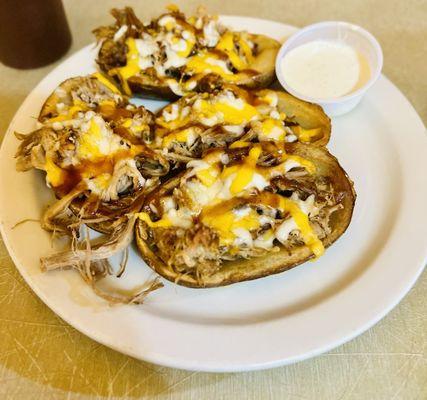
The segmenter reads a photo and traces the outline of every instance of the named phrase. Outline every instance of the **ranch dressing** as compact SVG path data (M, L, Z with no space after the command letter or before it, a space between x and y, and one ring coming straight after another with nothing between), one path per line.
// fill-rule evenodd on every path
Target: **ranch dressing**
M288 85L297 92L305 96L322 99L328 99L337 98L347 94L362 86L369 78L370 72L367 60L352 47L342 42L337 41L315 40L299 46L291 50L285 55L281 61L281 71Z

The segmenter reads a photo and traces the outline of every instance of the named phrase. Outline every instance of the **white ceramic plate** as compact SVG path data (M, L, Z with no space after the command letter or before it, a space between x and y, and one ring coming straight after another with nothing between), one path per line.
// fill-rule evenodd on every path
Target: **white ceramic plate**
M385 77L381 77L354 111L333 121L332 139L328 147L335 154L354 181L358 196L354 216L348 231L319 261L307 263L288 272L266 278L222 288L206 289L188 289L165 282L165 287L151 295L143 306L122 306L110 307L96 297L74 271L61 271L43 274L39 271L39 257L52 252L49 236L38 224L29 222L12 229L13 225L26 218L38 218L52 196L41 172L16 173L13 156L18 144L12 132L31 132L43 101L60 82L69 77L91 72L94 68L94 48L86 47L72 56L48 75L29 95L15 116L4 139L0 155L0 207L1 229L8 250L24 278L40 298L63 319L80 331L97 341L126 354L162 365L193 370L216 371L238 371L268 368L294 362L322 353L355 337L377 322L398 303L414 283L422 270L427 257L427 214L424 209L427 193L427 140L422 122L407 100ZM295 30L291 27L270 21L237 17L224 17L224 22L234 27L263 33L282 40ZM124 281L129 287L153 274L133 249ZM143 101L149 108L158 108L163 102Z

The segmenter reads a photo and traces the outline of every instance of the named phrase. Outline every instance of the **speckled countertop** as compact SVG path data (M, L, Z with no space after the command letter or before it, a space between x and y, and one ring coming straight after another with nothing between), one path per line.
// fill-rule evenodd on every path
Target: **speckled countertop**
M358 338L322 356L293 365L266 371L234 374L195 373L160 367L132 359L107 348L82 335L57 317L35 296L19 275L4 246L0 240L0 399L123 399L136 397L170 399L299 399L422 400L427 398L427 273L423 274L405 299L383 320ZM426 124L427 116L427 0L341 0L301 0L294 2L279 0L204 1L212 13L245 15L275 20L298 26L324 20L345 20L361 25L373 33L381 43L385 58L383 71L409 99ZM114 6L131 5L137 10L137 14L148 18L158 13L169 1L105 0L101 2L82 0L64 0L73 35L73 44L70 54L93 40L90 33L92 28L109 21L108 9ZM0 65L0 131L2 136L17 108L31 90L55 65L30 71L13 70ZM186 13L193 10L202 2L196 1L176 1ZM390 110L390 118L399 118L399 110Z

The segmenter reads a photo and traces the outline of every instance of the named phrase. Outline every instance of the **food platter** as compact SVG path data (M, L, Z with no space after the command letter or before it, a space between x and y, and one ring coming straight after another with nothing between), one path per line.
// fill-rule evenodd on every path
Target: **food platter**
M95 47L91 44L76 53L50 73L29 95L16 114L3 141L0 156L0 214L2 235L13 260L26 281L38 296L58 315L84 334L103 344L134 357L167 366L192 370L215 371L237 371L269 368L302 360L331 349L355 337L377 322L400 301L417 279L427 259L427 221L423 203L427 193L427 179L423 172L427 166L424 156L427 146L425 128L411 105L389 80L382 75L354 112L332 120L333 129L329 148L353 179L358 196L353 219L348 230L324 256L315 262L308 262L288 272L251 282L213 289L189 289L166 282L164 288L153 293L142 306L111 306L94 295L78 274L72 271L61 271L44 274L39 269L39 258L52 252L50 236L36 223L30 222L14 227L20 220L39 218L44 206L53 198L40 172L17 173L13 157L18 143L13 134L14 130L25 133L34 129L35 119L45 99L58 84L68 77L94 72ZM222 17L224 23L237 29L249 30L268 35L282 41L296 28L270 21L239 17ZM153 274L132 248L127 270L122 285L130 288ZM139 99L138 103L155 110L167 103L163 101Z

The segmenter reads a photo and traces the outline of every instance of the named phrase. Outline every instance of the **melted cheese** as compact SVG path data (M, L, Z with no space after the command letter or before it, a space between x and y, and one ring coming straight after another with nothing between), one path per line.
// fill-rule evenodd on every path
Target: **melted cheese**
M170 220L168 219L166 215L161 218L160 220L153 222L150 217L146 212L141 212L136 214L138 218L145 222L149 227L154 228L166 228L171 227L173 226Z
M87 159L93 161L103 158L111 153L113 145L112 140L113 140L112 133L107 130L105 126L100 126L101 118L94 118L90 119L88 129L79 135L77 144L77 156L81 159Z
M185 116L178 114L178 110L176 110L176 114L173 107L176 104L173 104L171 108L166 108L163 112L162 117L156 118L156 123L162 127L172 131L183 127L189 123L193 118L189 115ZM169 110L171 110L170 112L173 117L168 117L169 113Z
M169 15L166 15L161 18L160 18L158 22L159 26L165 27L167 31L171 31L176 26L177 22L175 18Z
M243 213L236 212L237 210L229 209L227 203L221 203L219 205L203 210L200 219L203 224L215 230L219 236L221 245L229 245L233 243L237 236L236 233L239 233L239 229L247 230L248 231L256 229L260 227L260 219L256 211L249 207L247 207Z
M219 151L210 155L211 159L209 163L205 159L192 161L186 165L188 169L187 179L195 175L204 187L209 190L208 198L201 188L195 190L193 181L185 183L192 186L192 193L193 201L197 203L210 204L214 204L222 200L230 199L234 196L256 189L262 191L269 185L269 181L276 176L283 175L294 167L303 167L312 175L316 170L316 166L310 161L296 155L292 155L282 154L283 163L270 167L258 167L257 162L262 150L261 145L254 145L250 150L248 156L240 163L229 166L225 166L221 167L219 163L221 159ZM233 147L246 147L250 143L244 142L234 142L237 143Z
M127 38L126 41L127 48L127 52L126 56L127 62L125 66L115 68L109 71L109 75L114 75L118 74L121 79L122 83L124 89L126 94L131 95L131 91L127 81L129 78L134 76L138 74L140 70L139 61L139 55L135 40L134 38Z
M201 96L197 98L191 108L187 105L179 111L178 104L173 104L165 108L160 117L156 119L156 123L162 127L172 131L183 127L194 121L202 124L206 126L213 126L217 124L221 124L238 127L259 118L259 114L256 108L242 99L234 97L231 92L227 92L215 97L206 99Z
M254 58L252 51L252 49L248 42L243 36L243 34L241 34L238 39L238 42L241 50L242 50L248 64L250 64L253 62Z
M132 118L125 118L121 125L123 127L131 131L131 133L137 134L140 133L146 129L147 129L147 125L146 124L138 125L136 121Z
M171 14L165 14L148 26L141 38L126 37L125 43L127 47L126 60L126 65L114 68L109 71L109 75L119 75L124 92L130 96L131 92L128 82L129 78L144 72L147 68L153 68L158 79L168 85L174 93L181 96L187 92L193 90L200 78L210 73L215 73L231 83L241 78L234 71L240 71L248 68L248 66L254 59L253 50L254 46L250 39L250 35L244 33L227 31L222 36L218 32L222 30L215 17L191 17L186 19L180 16L178 11L170 11ZM194 79L187 85L180 80L171 79L169 68L182 68L186 74L194 75ZM113 40L118 41L128 30L128 25L122 25L115 33ZM166 53L166 58L160 63L162 52ZM192 55L197 42L197 55ZM228 66L233 65L233 71Z
M228 125L239 125L247 123L258 116L256 108L240 99L236 99L232 101L225 99L220 99L223 101L215 101L201 100L198 104L197 110L202 118L210 118L215 117L220 121L217 121Z
M44 167L47 175L46 176L47 183L54 187L56 187L60 186L64 183L65 179L65 172L59 167L54 163L52 158L50 155L46 155L45 165Z
M297 135L298 139L302 142L311 142L312 139L316 136L320 134L322 128L305 129L298 125L299 126L292 126L291 128L293 132Z
M138 218L147 223L148 226L154 228L161 228L180 227L186 229L190 228L193 223L192 216L190 210L183 208L178 209L178 210L173 207L165 208L165 212L162 217L162 218L157 221L153 222L149 216L146 212L141 212L136 214Z
M211 186L207 186L197 179L198 180L191 180L186 183L184 191L188 195L191 204L189 206L193 212L198 213L202 210L203 207L218 203L221 200L217 197L222 187L220 180L215 180Z
M102 110L103 107L108 108L110 108L113 112L116 107L116 105L114 101L112 100L102 100L99 104L99 106Z
M228 147L231 149L238 148L242 148L247 147L251 145L251 142L243 141L239 140L234 142Z
M316 171L316 167L314 163L302 157L295 155L286 155L286 159L289 160L296 162L298 164L306 169L310 174L314 174Z
M194 46L195 42L193 37L189 36L187 40L174 36L171 40L172 42L171 49L175 51L176 51L177 55L182 58L185 58L189 56Z
M303 212L294 201L283 197L280 198L279 206L283 211L288 211L295 222L300 232L305 244L308 246L315 256L316 258L321 256L324 252L324 248L323 244L317 236L311 226L309 222L308 215Z
M310 249L312 251L316 258L323 254L324 250L323 244L315 233L309 222L308 214L303 211L296 200L286 198L280 195L267 192L263 192L260 196L261 203L267 205L289 214L294 222L285 222L288 226L285 225L282 229L288 233L296 227L299 231L304 242ZM287 236L283 231L279 236L283 235L282 240L286 240Z
M283 154L282 156L283 162L275 166L269 167L270 168L259 169L262 174L268 179L278 176L282 175L292 169L296 167L302 167L306 169L309 174L314 174L316 171L316 167L314 163L300 156L294 155Z
M105 172L93 177L89 177L85 179L88 189L93 193L97 193L95 194L101 195L102 192L108 189L111 182L112 177L111 173Z
M126 128L130 128L131 127L133 123L133 119L131 118L127 118L123 121L122 126Z
M135 163L133 158L146 150L145 145L134 145L128 142L120 136L114 133L109 126L101 116L92 111L88 111L84 115L80 115L74 122L78 123L77 134L69 137L70 141L66 144L64 149L60 149L62 157L60 164L55 164L51 155L47 154L44 168L47 174L46 179L49 184L54 187L59 187L62 193L67 193L80 182L84 181L91 192L104 200L104 195L110 200L112 195L108 191L112 176L116 167L120 168L123 163ZM141 176L139 182L142 186L145 183L145 179ZM125 120L125 125L129 125L132 121ZM131 165L131 168L136 169L136 165Z
M257 169L256 164L261 152L261 146L254 146L241 164L224 168L218 180L218 170L211 166L197 171L196 175L202 184L210 188L214 186L217 193L213 192L204 202L198 195L195 201L206 207L202 212L201 221L219 233L221 245L229 245L236 240L236 233L243 233L243 229L249 230L259 228L261 216L256 213L252 214L253 218L240 220L230 211L225 210L222 205L221 199L235 198L249 188L253 186ZM308 221L308 216L299 206L297 202L278 195L268 194L274 197L276 202L275 206L285 212L289 212L306 245L312 250L316 257L320 256L323 251L323 245L314 233ZM280 168L282 175L286 170L286 163L290 169L295 166L303 166L313 173L315 169L314 164L298 156L288 155L286 161L278 166L264 169L266 175L273 176L276 169ZM258 240L259 247L271 247L274 238L267 236ZM229 195L224 194L224 188L231 177L231 183L229 187ZM265 184L258 189L262 190L268 184L265 180ZM234 245L238 245L242 241L241 237ZM218 186L218 182L223 182L223 186ZM203 193L202 189L199 193Z
M196 172L196 174L197 178L201 181L204 186L210 187L216 182L220 174L220 170L219 167L215 166L210 166L208 167L200 170Z
M104 76L101 73L97 72L93 74L92 75L92 76L99 80L102 84L114 93L119 94L120 94L120 92L117 87Z
M171 209L167 211L167 218L174 227L180 227L185 229L189 229L193 225L193 221L191 212L189 209L185 208L181 208L177 210L175 209ZM165 227L167 227L166 224Z
M78 112L84 111L88 110L88 106L84 103L83 102L78 100L74 100L74 104L68 109L66 113L60 114L56 117L50 118L47 122L52 123L66 121L73 119Z
M178 119L179 115L179 107L177 103L174 103L169 106L164 108L164 109L162 112L162 118L163 118L165 122L169 122Z
M171 143L173 142L177 142L186 143L190 146L194 140L194 133L192 128L188 128L183 130L174 132L164 137L162 141L162 146L168 148Z
M256 238L253 243L255 247L260 248L267 249L271 249L273 246L273 244L275 237L274 231L271 229L269 229L263 233Z
M287 239L290 232L294 230L298 230L304 243L308 246L315 256L319 257L324 251L323 245L315 233L309 221L309 215L315 215L318 211L314 204L314 195L304 201L300 200L296 194L291 199L264 190L268 183L263 177L264 175L270 178L277 172L282 174L296 166L302 166L313 173L316 167L309 161L295 155L284 155L285 161L277 166L268 168L257 167L257 163L262 151L261 145L254 145L241 163L226 167L221 162L223 153L219 151L211 152L202 160L194 160L188 163L187 170L181 189L189 196L191 205L186 206L183 210L176 210L174 206L168 208L159 221L153 222L146 213L140 213L140 218L146 222L150 227L181 227L188 228L192 226L192 216L198 216L201 223L217 232L221 246L228 246L228 251L238 253L241 248L254 247L269 249L273 247L275 237L284 243ZM267 214L259 214L254 206L245 204L250 189L255 187L258 189L255 199L261 204L274 210L280 210L285 218L283 222ZM254 232L268 223L271 227L253 239ZM263 179L262 185L258 185L257 179ZM194 175L197 179L191 179Z
M268 118L261 122L261 131L258 136L260 141L270 140L277 141L284 141L286 136L286 132L282 121L276 119Z
M243 209L233 209L234 202L223 202L221 203L204 209L201 214L200 219L203 224L215 230L219 236L221 245L229 245L233 244L238 246L242 243L248 245L248 240L244 238L252 231L258 229L261 225L261 216L253 209L247 206ZM310 249L317 258L324 253L324 246L315 233L309 222L308 215L298 206L297 202L279 195L271 194L267 195L273 197L278 209L289 213L291 218L283 223L283 229L291 230L298 229L304 242ZM255 246L267 248L271 248L274 238L274 232L270 229L262 234L256 241ZM250 236L250 242L252 245L252 239Z
M243 69L247 68L247 64L242 59L235 51L234 37L233 32L227 31L220 39L216 47L216 49L220 50L225 52L229 58L233 66L239 71L243 70Z
M217 44L220 37L220 35L217 28L217 24L215 20L210 20L203 28L203 33L205 41L206 46L209 47L213 47Z
M203 224L211 228L217 232L220 239L220 244L226 246L232 245L237 246L243 244L248 246L248 240L244 239L252 231L261 227L263 216L258 214L254 209L248 206L244 208L235 208L237 197L233 199L206 206L201 209L200 220ZM323 254L324 250L323 244L317 236L310 224L307 211L302 209L299 205L297 201L283 197L279 195L267 192L263 192L262 200L267 200L266 203L271 206L280 210L285 213L289 213L290 217L283 222L276 233L271 228L258 237L253 243L255 247L268 248L272 247L274 238L277 236L282 241L286 241L288 236L291 231L297 229L300 233L303 240L317 258Z
M178 96L184 96L185 93L184 92L182 89L182 87L178 81L174 79L166 79L166 82L172 92Z
M212 53L199 53L199 54L190 58L187 63L186 68L187 71L193 74L201 74L205 75L209 73L214 73L220 76L226 80L231 82L235 81L239 79L233 72L228 69L226 63L218 58L218 56Z
M272 107L277 107L278 103L278 96L274 91L266 89L261 93L263 94L262 97L260 97L261 100L266 103Z
M221 178L225 179L232 174L236 174L235 175L231 183L230 190L231 194L235 195L243 191L253 179L255 172L256 164L258 159L261 154L262 150L260 146L254 146L250 151L248 155L243 162L243 163L229 167L225 168L221 174Z

